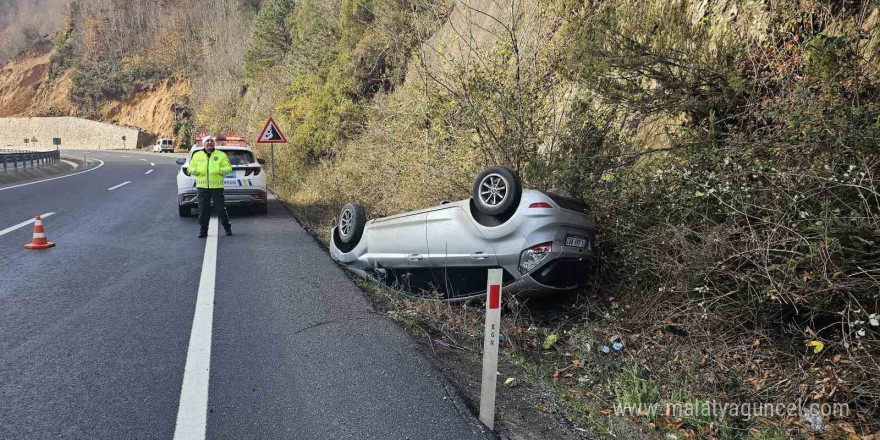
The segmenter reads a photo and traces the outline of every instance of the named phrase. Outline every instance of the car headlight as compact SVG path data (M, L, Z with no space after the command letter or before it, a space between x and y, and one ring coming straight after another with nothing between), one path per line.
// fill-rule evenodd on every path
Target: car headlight
M523 251L520 256L519 270L523 274L528 273L539 265L552 251L552 242L547 242L533 246Z

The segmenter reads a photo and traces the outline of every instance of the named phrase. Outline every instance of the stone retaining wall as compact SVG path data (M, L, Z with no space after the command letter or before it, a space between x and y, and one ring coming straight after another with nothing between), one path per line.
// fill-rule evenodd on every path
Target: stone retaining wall
M0 118L0 148L8 146L33 148L34 149L48 149L53 148L53 138L61 138L61 149L132 149L145 147L153 143L154 137L135 128L123 127L75 117L15 117L11 118ZM38 141L24 143L24 139Z

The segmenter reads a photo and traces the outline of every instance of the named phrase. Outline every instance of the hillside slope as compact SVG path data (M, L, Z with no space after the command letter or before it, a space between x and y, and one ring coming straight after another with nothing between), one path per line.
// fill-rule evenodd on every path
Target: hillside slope
M68 70L53 81L49 81L49 65L53 50L51 45L43 43L30 51L6 62L0 68L0 117L21 116L82 116L70 97L73 86L73 70ZM100 121L139 128L150 133L165 137L171 137L174 131L175 117L172 106L183 101L192 92L189 81L169 78L159 82L150 89L137 92L123 100L105 102L96 119Z
M51 44L44 43L27 52L0 65L0 117L19 116L73 116L78 111L69 98L69 94L72 86L70 71L66 73L53 82L48 81L49 63L52 50Z
M70 98L73 87L73 70L68 70L53 81L49 81L49 65L53 50L51 45L43 43L30 51L12 59L0 66L0 117L23 116L81 116L80 112ZM183 101L192 92L189 81L169 78L159 82L150 89L135 93L123 100L105 102L96 119L100 121L139 128L150 133L165 137L171 137L174 131L175 117L172 106Z
M527 188L564 191L589 202L601 228L597 248L602 263L587 277L589 284L556 319L511 323L507 353L525 358L572 403L565 416L586 424L597 417L578 396L596 395L607 402L687 401L847 403L851 417L828 417L822 426L867 435L880 428L880 346L878 318L880 215L880 26L880 8L875 1L828 2L808 0L555 0L550 2L374 0L364 1L270 0L256 19L253 49L239 114L199 110L197 119L251 133L271 114L289 136L289 147L274 149L279 173L273 176L276 192L326 238L343 203L359 201L371 219L467 197L473 177L486 165L504 165L519 171ZM656 428L707 439L813 437L802 420L777 417L771 429L749 419L660 420ZM447 315L421 310L419 326L433 326L440 333L456 332ZM458 342L479 349L478 328L457 331ZM628 348L620 356L606 355L598 349L615 341ZM556 334L564 348L541 351L540 340ZM576 382L558 375L564 370L583 377Z
M251 19L259 3L251 0L173 0L165 2L118 2L111 0L91 0L52 4L64 18L57 26L54 33L26 37L35 42L29 52L18 53L18 42L13 45L0 38L3 51L19 54L0 65L0 115L72 115L100 121L135 126L160 136L177 138L179 145L188 145L193 135L193 95L215 97L218 83L235 93L241 86L241 76L236 73L249 41ZM9 21L11 30L27 27L30 19L19 14L42 0L32 0L11 9L0 7L0 22Z

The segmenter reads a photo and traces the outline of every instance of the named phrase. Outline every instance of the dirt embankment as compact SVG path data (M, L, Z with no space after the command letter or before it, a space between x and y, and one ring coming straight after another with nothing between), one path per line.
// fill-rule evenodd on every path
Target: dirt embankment
M0 66L0 117L19 116L72 116L76 114L76 108L69 99L72 82L71 75L69 71L53 82L49 82L49 62L52 51L52 44L43 44L38 46L33 50L10 60Z
M137 127L161 137L173 137L174 115L171 109L173 104L180 101L182 97L190 94L192 85L187 81L168 79L159 83L152 89L137 93L126 101L116 101L105 104L101 110L101 121L122 125Z
M53 52L52 45L48 43L42 43L29 52L12 59L0 66L0 117L21 116L80 116L75 105L71 102L70 97L73 86L73 69L68 70L55 80L49 80L49 70L50 58ZM99 121L135 127L162 137L171 137L173 133L174 117L170 107L191 92L190 82L174 79L165 79L151 89L137 93L125 101L116 101L107 103L101 108Z

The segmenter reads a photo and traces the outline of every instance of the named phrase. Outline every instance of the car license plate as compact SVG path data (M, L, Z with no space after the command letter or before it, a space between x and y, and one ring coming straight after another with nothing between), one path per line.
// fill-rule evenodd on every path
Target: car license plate
M565 245L571 247L582 248L586 247L587 243L586 239L582 237L568 236L566 239Z

